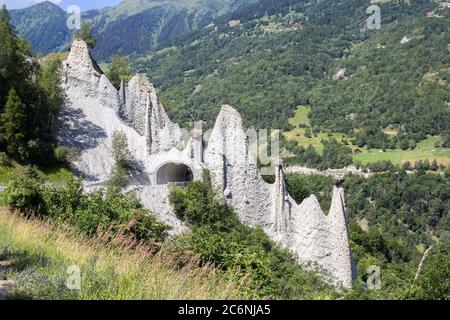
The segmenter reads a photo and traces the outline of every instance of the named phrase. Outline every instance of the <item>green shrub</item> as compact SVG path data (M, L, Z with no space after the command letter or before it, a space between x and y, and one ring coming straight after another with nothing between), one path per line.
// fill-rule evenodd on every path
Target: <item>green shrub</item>
M76 159L78 154L78 150L75 148L68 148L59 146L55 148L54 153L54 157L58 162L66 165L70 163Z
M81 204L76 210L74 214L73 220L71 222L76 226L83 232L89 235L95 234L99 228L106 230L111 226L112 220L116 220L113 215L117 212L109 210L109 205L104 199L104 192L100 191L94 191L87 196L82 199Z
M43 179L35 168L29 167L24 174L12 179L8 185L4 193L4 200L11 210L16 210L24 214L41 214L45 213L45 205L42 196L42 190L44 183Z
M139 209L141 210L134 210L130 211L130 215L129 220L130 222L127 226L127 231L135 236L136 240L146 240L159 241L167 235L168 227L166 224L162 223L154 216L148 214L145 210Z
M251 286L247 289L256 291L260 297L267 297L293 299L312 299L322 297L331 297L335 295L334 289L323 282L318 275L311 272L306 272L298 265L294 256L287 250L282 249L269 239L262 229L250 227L241 223L233 210L220 200L218 200L208 186L199 182L193 182L183 189L175 188L171 191L170 200L178 217L189 224L192 228L192 232L174 239L174 247L183 252L188 251L194 252L199 255L203 264L212 263L219 266L226 275L240 276L232 279L239 283L246 277L251 278Z
M158 221L155 216L150 215L148 211L142 208L140 204L136 200L121 194L115 195L111 195L102 190L97 190L88 195L83 196L80 204L76 210L73 217L72 223L85 233L90 234L95 234L99 227L105 230L109 229L115 233L123 233L131 235L137 240L154 241L160 241L166 237L169 226Z
M29 168L26 173L15 178L10 182L4 194L5 201L11 210L17 210L26 214L34 214L40 217L48 217L59 223L65 222L75 226L83 232L89 235L95 234L99 228L113 232L113 234L120 233L132 236L137 240L152 241L161 241L166 237L169 226L158 221L155 216L149 214L136 199L120 194L113 195L102 190L98 190L88 194L84 194L81 182L75 178L71 178L61 186L55 186L45 182L35 169Z
M48 215L58 222L72 220L76 210L80 207L83 199L83 189L81 181L73 177L69 177L67 181L63 185L56 187L49 184L45 188L42 193L43 202L45 203L45 208Z
M119 194L127 185L128 183L129 165L128 161L129 153L127 137L125 133L121 131L115 131L113 135L111 151L111 154L114 160L114 165L111 172L110 177L108 184L108 192L115 195Z
M216 199L210 188L206 184L199 182L192 182L186 189L174 188L169 195L169 200L173 207L178 218L194 226L201 226L207 224L212 224L225 221L227 218L232 220L235 216L233 212L223 203L220 200Z

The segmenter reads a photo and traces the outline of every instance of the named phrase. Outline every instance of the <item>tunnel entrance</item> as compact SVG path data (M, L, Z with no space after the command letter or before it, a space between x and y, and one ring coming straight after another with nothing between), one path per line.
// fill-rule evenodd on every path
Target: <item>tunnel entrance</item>
M183 164L169 163L160 167L157 173L157 185L174 184L183 185L189 182L194 180L194 176L191 168Z

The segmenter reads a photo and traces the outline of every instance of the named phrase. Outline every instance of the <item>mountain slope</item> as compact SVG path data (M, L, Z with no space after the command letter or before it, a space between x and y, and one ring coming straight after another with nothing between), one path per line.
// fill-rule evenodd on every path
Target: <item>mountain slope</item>
M313 126L350 134L360 127L366 129L361 133L356 133L356 142L360 147L369 144L371 148L388 148L391 140L386 136L379 135L383 128L393 128L408 139L419 141L425 139L427 135L440 135L450 133L450 53L448 45L450 41L449 27L450 17L435 18L418 17L387 26L383 31L362 44L354 47L349 54L333 63L332 69L337 70L344 68L349 76L347 80L337 81L329 78L324 80L310 93L311 117ZM371 139L369 135L376 135L377 139Z
M180 0L126 0L117 6L105 9L91 21L94 26L94 32L98 40L94 55L98 60L107 60L112 54L129 55L144 54L150 49L154 48L162 42L176 38L186 32L202 28L210 23L213 19L234 9L241 5L253 2L256 0L190 0L186 1Z
M238 108L248 124L259 127L289 129L288 121L299 104L311 106L310 118L315 129L341 132L356 138L362 134L369 137L362 145L368 144L367 140L380 140L388 148L389 136L380 131L387 125L392 125L409 139L422 140L429 134L445 134L450 128L450 111L447 105L450 99L442 81L446 77L449 60L447 45L450 20L448 11L436 11L435 17L427 18L426 13L437 8L435 1L415 1L410 6L405 3L382 3L382 29L368 32L360 31L366 16L367 1L345 0L331 2L286 0L280 1L262 0L257 4L238 10L215 21L216 25L190 34L169 43L152 54L137 61L136 66L141 71L145 70L160 89L160 97L177 122L187 123L197 119L213 120L221 104L228 103ZM441 79L439 86L421 80L437 73ZM345 80L334 80L333 76L341 69L345 69ZM413 40L404 45L399 43L405 35ZM392 138L391 148L396 146L401 136ZM233 19L241 22L232 28L228 23ZM413 106L406 113L404 101ZM390 84L386 79L396 79L398 85ZM378 44L387 46L382 50L376 50ZM357 109L357 115L351 113Z
M101 61L108 60L113 54L130 55L143 54L163 41L172 39L185 32L204 27L217 17L244 4L255 2L257 0L191 0L187 1L177 0L126 0L114 7L110 7L99 10L91 10L82 14L82 21L89 22L93 25L94 35L98 39L96 48L93 53L96 58ZM50 2L46 1L25 9L12 11L13 23L20 34L25 36L31 43L35 52L44 54L58 50L68 45L72 33L66 26L66 13L60 8Z
M66 45L71 38L71 33L66 26L66 12L56 5L48 1L46 1L32 6L26 9L20 10L12 10L11 13L12 23L16 28L17 32L23 36L24 34L33 47L33 51L45 54L50 52L59 50Z

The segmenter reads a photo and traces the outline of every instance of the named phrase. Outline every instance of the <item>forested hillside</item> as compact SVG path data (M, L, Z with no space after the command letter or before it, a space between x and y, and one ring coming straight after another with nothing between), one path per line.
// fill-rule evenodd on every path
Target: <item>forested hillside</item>
M44 2L23 10L15 10L11 12L12 22L19 34L25 35L28 41L32 44L32 48L34 52L45 54L62 49L67 48L69 42L72 36L72 32L66 26L67 15L65 11L56 5L50 2Z
M93 53L96 59L103 61L109 60L113 54L128 55L144 54L162 42L175 38L183 33L202 28L210 23L214 19L243 5L257 1L255 0L129 0L125 0L117 6L83 12L81 17L83 22L92 24L95 37L97 38L97 46ZM45 54L63 49L69 46L73 31L68 29L66 25L68 14L58 6L48 1L46 1L24 9L11 11L12 21L18 32L29 40L33 47L34 52Z
M241 112L248 125L268 128L291 129L288 120L300 104L310 107L311 130L316 134L322 131L343 133L357 146L384 149L395 149L406 143L408 148L430 135L441 135L445 145L450 127L448 69L450 56L448 47L450 18L448 10L439 10L435 1L389 2L381 4L382 29L361 31L366 19L367 0L348 0L328 2L316 1L263 1L236 11L215 21L214 25L167 43L157 51L136 61L138 71L146 71L159 89L161 98L176 121L187 124L194 120L203 119L211 123L224 103L232 104ZM427 18L427 12L434 12L433 16ZM391 134L386 134L387 128L391 129Z
M348 79L341 81L326 78L310 93L311 119L314 127L346 133L356 132L356 144L361 147L369 144L371 148L384 148L395 147L395 142L382 132L382 128L394 128L407 139L418 141L425 139L427 135L448 135L450 131L450 52L448 46L450 42L450 15L440 18L417 17L386 26L383 31L360 45L356 45L343 58L333 62L331 70L346 69Z

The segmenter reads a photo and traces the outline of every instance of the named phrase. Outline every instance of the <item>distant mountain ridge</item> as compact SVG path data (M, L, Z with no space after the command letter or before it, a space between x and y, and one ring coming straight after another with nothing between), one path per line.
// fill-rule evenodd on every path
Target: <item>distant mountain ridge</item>
M68 45L72 36L72 32L66 27L67 13L61 8L48 0L24 9L10 11L13 24L19 34L25 36L32 45L34 52L39 53L46 54L50 52L57 51Z
M96 59L100 61L108 60L112 55L117 54L129 56L140 55L155 47L161 42L172 39L186 32L202 28L210 23L219 16L228 13L242 5L253 3L257 0L125 0L119 5L98 10L90 10L82 13L82 21L90 22L93 26L94 34L97 39L97 46L93 53ZM35 53L46 54L68 48L73 32L67 28L66 23L68 14L58 6L48 0L27 8L18 10L11 10L12 23L20 34L26 37L32 45Z

